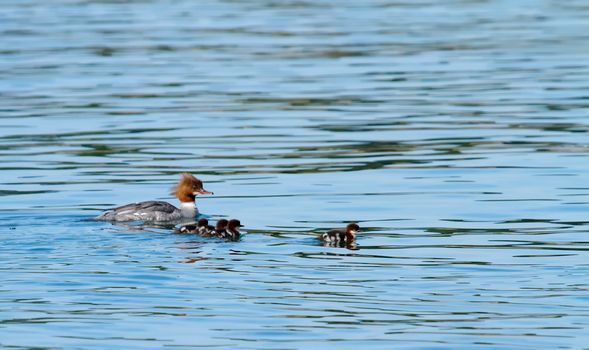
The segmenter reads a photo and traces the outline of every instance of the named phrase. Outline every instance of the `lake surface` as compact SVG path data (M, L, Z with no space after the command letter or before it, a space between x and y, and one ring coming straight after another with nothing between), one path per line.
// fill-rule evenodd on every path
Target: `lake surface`
M589 327L589 7L586 1L392 1L378 0L356 1L176 1L6 0L0 14L0 347L7 349L196 349L589 349ZM183 170L196 174L215 195L196 200L201 212L212 219L240 218L246 237L234 243L174 234L165 229L82 221L111 206L153 198L178 203L167 193ZM315 240L317 233L355 221L363 228L355 249L324 247Z

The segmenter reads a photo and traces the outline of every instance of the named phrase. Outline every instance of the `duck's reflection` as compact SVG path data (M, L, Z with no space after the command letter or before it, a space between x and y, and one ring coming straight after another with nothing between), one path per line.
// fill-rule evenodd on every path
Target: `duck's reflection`
M356 242L355 241L347 242L343 242L339 241L341 242L323 242L323 246L325 247L338 248L345 248L351 250L357 250L359 249Z

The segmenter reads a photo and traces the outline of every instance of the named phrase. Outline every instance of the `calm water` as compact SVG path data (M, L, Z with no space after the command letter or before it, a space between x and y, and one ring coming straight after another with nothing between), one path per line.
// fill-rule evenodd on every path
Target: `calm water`
M381 0L353 1L177 1L5 0L0 15L0 347L8 349L214 349L589 349L589 180L589 7L585 1L391 1ZM174 235L163 229L81 221L112 205L151 199L171 200L168 190L182 171L195 172L216 195L198 199L199 210L212 218L237 217L246 225L243 241L231 243ZM355 250L319 246L313 237L324 229L339 227L356 220L364 228Z

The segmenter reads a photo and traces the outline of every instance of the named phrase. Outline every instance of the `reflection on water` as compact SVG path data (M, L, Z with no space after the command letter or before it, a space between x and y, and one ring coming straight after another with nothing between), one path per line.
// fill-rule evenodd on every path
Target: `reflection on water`
M0 347L19 349L151 349L155 347L257 349L339 348L516 349L586 348L588 323L586 238L589 191L585 179L589 166L587 6L584 2L426 1L209 1L196 4L189 1L9 1L4 3L0 24L3 44L0 50L0 232L1 238ZM84 221L106 207L153 198L173 202L167 191L182 170L196 173L216 195L197 199L199 210L213 220L236 216L245 226L245 236L237 243L169 233L171 228L117 225ZM355 221L363 228L354 247L325 247L316 239L319 233Z

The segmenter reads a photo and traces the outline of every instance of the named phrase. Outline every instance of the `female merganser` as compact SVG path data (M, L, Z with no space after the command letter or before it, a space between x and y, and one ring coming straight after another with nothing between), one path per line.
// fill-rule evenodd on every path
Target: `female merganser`
M175 233L188 234L198 234L205 237L210 237L215 230L214 226L208 225L208 221L206 218L202 218L196 223L186 224L176 229L175 228Z
M327 243L344 244L342 245L353 243L355 239L355 235L360 229L359 225L355 223L352 223L347 226L345 230L331 230L319 236L319 239L324 242Z
M176 221L186 218L193 218L199 213L195 203L196 194L214 194L211 192L204 190L202 182L189 173L182 173L179 182L172 190L171 194L175 195L181 202L180 209L166 202L160 201L148 201L128 204L123 206L108 209L102 214L92 219L94 220L109 221L137 221L135 220L163 222Z

